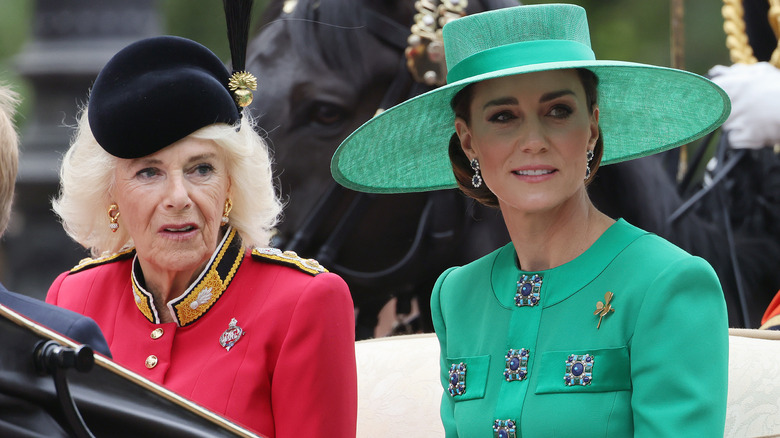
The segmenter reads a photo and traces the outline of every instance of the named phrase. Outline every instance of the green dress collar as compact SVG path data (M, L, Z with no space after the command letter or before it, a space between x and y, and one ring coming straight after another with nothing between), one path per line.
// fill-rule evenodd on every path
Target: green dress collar
M573 260L557 267L541 271L523 271L518 268L515 259L516 250L511 242L499 250L495 257L491 271L491 286L495 297L502 306L508 309L515 307L515 297L518 286L518 281L524 275L531 277L538 275L543 279L539 303L543 307L548 307L564 300L583 288L601 274L614 259L632 242L646 232L630 224L623 219L619 219L611 226L582 254ZM545 279L551 280L555 278L555 288L545 287Z

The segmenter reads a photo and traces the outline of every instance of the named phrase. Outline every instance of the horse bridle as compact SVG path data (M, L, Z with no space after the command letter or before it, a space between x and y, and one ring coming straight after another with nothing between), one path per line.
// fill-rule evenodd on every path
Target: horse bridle
M404 278L404 273L412 270L419 260L424 241L427 253L440 254L452 245L457 225L451 213L452 199L435 192L428 193L411 245L403 257L391 266L372 272L360 271L338 264L338 254L354 226L371 203L377 199L376 195L348 190L331 180L327 192L312 209L306 220L286 246L288 250L301 252L311 243L317 231L340 204L348 199L349 205L326 240L319 248L315 256L318 261L346 278L348 283L369 286L386 277ZM367 29L378 39L400 51L402 55L394 78L380 102L377 112L435 88L414 80L408 69L406 60L403 54L407 46L410 29L368 8L363 8ZM414 278L407 278L412 283Z

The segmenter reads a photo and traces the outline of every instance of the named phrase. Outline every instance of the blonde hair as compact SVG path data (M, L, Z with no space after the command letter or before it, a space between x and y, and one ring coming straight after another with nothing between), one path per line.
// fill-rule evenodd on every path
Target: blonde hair
M10 219L16 178L18 170L18 158L19 154L18 147L19 138L13 123L15 109L19 102L19 96L6 85L0 83L0 236L4 233Z
M60 193L52 202L53 210L59 216L68 235L96 256L114 253L133 246L132 238L121 224L115 233L110 230L108 212L111 202L110 193L114 187L114 174L120 159L105 152L96 141L90 129L86 109L82 113L70 147L64 156L60 173ZM209 125L189 135L195 138L212 140L226 152L228 171L231 179L231 198L233 208L229 216L230 223L236 230L245 246L268 246L273 230L281 213L282 206L275 188L270 155L266 142L255 130L254 123L246 113L240 123L240 127L223 124Z

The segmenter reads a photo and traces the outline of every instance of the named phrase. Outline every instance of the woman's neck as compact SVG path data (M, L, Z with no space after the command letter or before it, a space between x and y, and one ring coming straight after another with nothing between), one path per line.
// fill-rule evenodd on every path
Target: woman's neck
M597 210L583 189L581 196L576 196L566 203L553 210L531 213L502 209L502 213L517 254L521 269L525 271L542 271L562 265L574 259L583 253L614 223L612 219Z
M154 298L153 302L162 323L173 322L173 317L167 307L167 303L171 300L180 296L192 283L203 269L205 265L198 268L192 271L173 271L162 269L157 269L144 263L143 260L139 260L143 273L146 290L150 292Z

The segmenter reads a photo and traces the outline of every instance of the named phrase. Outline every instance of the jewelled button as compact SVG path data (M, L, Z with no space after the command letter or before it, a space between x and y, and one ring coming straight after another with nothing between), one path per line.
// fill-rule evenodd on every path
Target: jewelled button
M161 328L156 328L151 332L150 337L153 339L158 339L164 334L164 330Z
M515 381L524 380L527 375L527 367L529 355L528 350L524 348L518 349L510 349L505 357L505 362L506 364L504 374L506 381Z
M150 355L146 358L145 362L145 366L149 369L151 369L156 366L158 362L158 358L154 355Z
M493 424L493 438L516 438L516 426L514 421L510 419L506 420L500 420L496 419Z
M448 390L451 396L455 397L464 394L466 390L466 372L467 368L465 363L460 363L456 364L452 364L449 371L449 386Z
M517 282L515 298L515 304L519 307L528 306L532 307L539 303L540 293L542 282L542 277L537 274L529 275L523 274Z
M575 355L571 354L566 361L566 371L564 377L564 381L567 386L573 386L577 385L582 386L590 385L592 382L592 370L594 363L594 359L590 354L580 355Z

